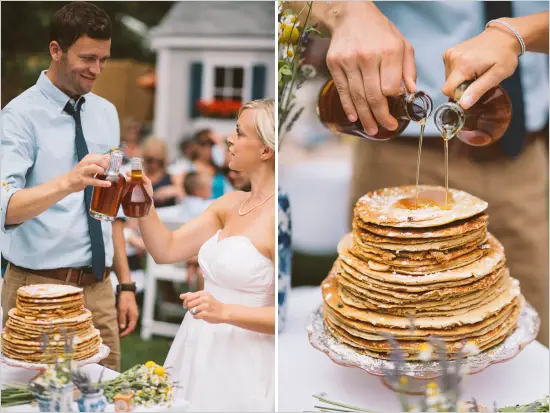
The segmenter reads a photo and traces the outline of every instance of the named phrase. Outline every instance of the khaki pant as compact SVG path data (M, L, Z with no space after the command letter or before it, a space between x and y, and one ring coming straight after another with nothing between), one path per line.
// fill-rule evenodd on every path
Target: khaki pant
M120 343L119 332L115 302L115 296L110 279L108 278L103 281L87 286L83 286L85 307L91 311L94 326L100 331L101 338L106 345L110 347L110 355L99 363L116 371L120 371ZM1 302L3 314L3 325L5 325L8 315L8 311L16 306L17 289L23 286L34 284L64 284L63 281L35 275L24 271L10 264L6 272L2 288Z
M524 151L515 159L508 158L496 144L485 148L471 148L454 138L449 145L449 186L472 194L488 202L489 231L499 239L504 246L511 275L520 281L522 293L538 312L542 321L538 340L548 347L548 293L549 289L548 258L548 154L545 137L530 137ZM385 142L359 141L354 152L354 166L351 193L353 204L362 195L374 189L415 183L418 139L401 137ZM444 186L444 155L442 138L436 138L422 148L420 183Z

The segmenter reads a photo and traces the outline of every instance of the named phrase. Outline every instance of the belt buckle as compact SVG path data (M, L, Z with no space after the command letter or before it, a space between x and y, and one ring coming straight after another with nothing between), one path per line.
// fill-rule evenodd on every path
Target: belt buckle
M77 280L77 285L80 286L81 284L82 278L84 274L84 269L80 269L79 272L79 274Z

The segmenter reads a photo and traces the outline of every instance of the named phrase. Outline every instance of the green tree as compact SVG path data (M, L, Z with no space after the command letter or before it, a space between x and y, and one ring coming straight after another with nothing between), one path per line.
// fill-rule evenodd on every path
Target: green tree
M48 50L49 24L51 16L67 2L35 1L31 2L13 1L2 1L0 5L1 17L1 68L2 72L1 83L2 88L1 103L2 107L16 96L36 82L39 72L48 67L50 59ZM121 19L125 15L130 16L142 22L150 29L156 26L173 5L173 1L110 1L108 2L92 2L106 11L111 18L113 27L111 53L113 58L131 58L141 62L154 63L156 54L145 46L142 38L124 25Z

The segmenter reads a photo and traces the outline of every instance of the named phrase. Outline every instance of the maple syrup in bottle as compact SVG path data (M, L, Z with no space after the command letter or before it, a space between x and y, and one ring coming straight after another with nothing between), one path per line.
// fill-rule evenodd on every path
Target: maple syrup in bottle
M512 106L509 96L502 87L497 86L490 89L470 108L465 110L457 103L472 81L468 81L460 85L455 92L454 98L439 106L434 113L434 119L436 126L444 138L456 136L465 143L472 146L487 146L499 140L505 133L511 121L512 113Z
M344 110L337 90L332 79L325 83L320 92L318 100L317 113L322 123L329 129L334 132L375 140L387 140L399 135L403 132L410 122L410 121L421 122L429 117L431 113L433 105L432 101L429 95L421 91L409 94L403 86L401 95L395 97L391 96L387 97L390 114L399 122L397 127L394 131L389 130L378 124L378 132L373 136L369 136L364 129L360 120L353 122L349 120Z
M143 184L143 162L142 158L131 158L131 178L129 183L126 188L125 192L122 199L122 205L124 213L127 217L138 218L143 217L148 215L152 203L152 199L147 192Z
M123 152L117 150L111 153L109 168L104 174L98 174L94 177L97 179L111 181L111 187L94 187L93 192L91 205L89 214L95 219L113 222L115 220L121 201L126 181L124 177L119 172L124 156Z

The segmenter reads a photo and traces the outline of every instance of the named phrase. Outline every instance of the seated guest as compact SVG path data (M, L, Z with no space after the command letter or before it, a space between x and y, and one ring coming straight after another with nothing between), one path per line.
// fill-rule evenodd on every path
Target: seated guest
M250 179L247 173L242 171L228 170L228 177L229 181L234 188L241 191L247 192L251 192L251 184Z
M182 214L185 216L186 220L190 220L198 216L208 208L212 203L212 178L206 174L201 174L197 172L190 172L185 176L183 184L186 196L181 204L182 210ZM198 263L197 256L187 259L187 281L190 286L196 281L196 286L195 290L203 290L204 281Z
M178 198L182 197L182 191L176 187L167 171L167 145L162 139L153 136L148 138L143 145L144 171L147 176L151 179L154 191L154 202L156 208L175 205Z
M193 165L192 158L193 160L196 149L197 143L194 139L190 138L184 138L180 143L179 147L181 154L167 169L169 174L174 178L182 176L188 171L192 169Z
M215 140L220 140L220 144L222 143L221 138L213 133L211 129L204 129L196 133L194 137L196 144L196 149L194 153L192 167L189 172L195 171L207 174L212 177L212 198L216 199L233 190L222 170L223 166L217 166L214 160L215 147L219 146ZM225 162L225 158L222 160Z
M189 172L184 178L183 185L186 196L181 203L182 213L186 218L188 220L192 219L204 212L212 203L212 178L206 174L202 174L197 172Z

